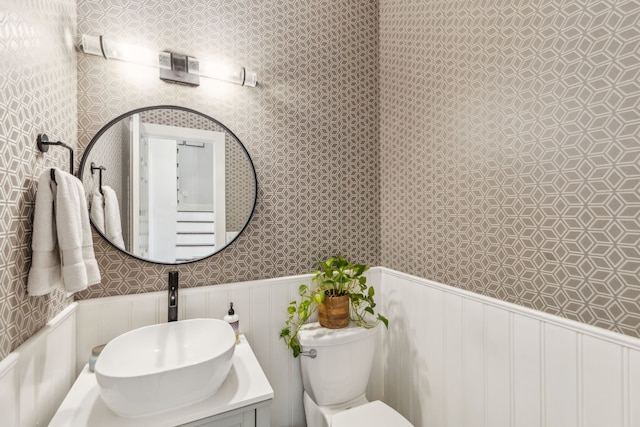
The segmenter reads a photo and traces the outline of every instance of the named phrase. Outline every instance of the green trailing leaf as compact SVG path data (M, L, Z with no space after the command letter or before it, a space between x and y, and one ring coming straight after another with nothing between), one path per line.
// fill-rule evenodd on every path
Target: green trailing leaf
M313 295L313 299L315 303L319 305L324 303L324 293L317 293Z
M384 324L387 329L388 327L388 319L384 316L380 314L378 314L377 319Z
M301 352L300 344L294 343L291 345L291 349L292 347L294 357L298 357Z

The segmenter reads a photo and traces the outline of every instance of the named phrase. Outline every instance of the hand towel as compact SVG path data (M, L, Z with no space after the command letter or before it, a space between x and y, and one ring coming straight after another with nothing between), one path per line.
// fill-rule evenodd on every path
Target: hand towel
M99 191L94 191L91 195L91 199L90 218L94 225L101 233L105 234L104 202L104 199L102 195Z
M29 294L35 296L44 295L59 287L63 286L62 282L61 267L57 239L57 235L54 208L54 189L50 177L50 170L46 170L39 179L36 197L32 237L32 259L31 266L28 276L28 284L27 289Z
M104 200L104 216L106 236L113 244L124 250L125 248L122 233L120 212L118 200L116 193L110 186L103 186Z
M51 181L49 169L40 177L37 196L32 244L33 251L32 264L28 280L28 292L32 295L42 295L52 291L56 287L62 286L67 292L75 292L85 289L89 286L100 282L100 274L94 253L87 206L83 186L75 176L55 168L55 182Z
M100 283L100 275L94 252L87 206L83 185L75 176L56 169L55 173L57 188L55 199L56 207L56 214L57 234L61 257L63 283L65 288L69 292L75 292L86 289L88 285Z

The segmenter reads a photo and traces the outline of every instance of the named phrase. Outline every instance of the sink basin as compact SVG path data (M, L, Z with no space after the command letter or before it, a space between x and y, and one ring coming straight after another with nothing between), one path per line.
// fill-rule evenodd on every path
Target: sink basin
M169 410L201 400L215 393L225 380L231 368L236 339L234 332L228 323L218 319L192 319L153 325L133 330L117 337L108 343L96 362L95 371L101 397L105 404L118 415L125 417L138 417Z

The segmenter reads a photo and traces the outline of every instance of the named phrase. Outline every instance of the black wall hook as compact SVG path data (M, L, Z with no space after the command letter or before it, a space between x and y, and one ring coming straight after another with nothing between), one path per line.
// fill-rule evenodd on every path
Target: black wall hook
M70 158L70 172L73 176L74 170L74 153L72 148L66 144L60 141L49 141L47 134L38 134L37 139L37 146L40 151L44 153L48 151L50 145L56 145L61 146L69 150ZM55 176L52 168L51 176L55 182Z

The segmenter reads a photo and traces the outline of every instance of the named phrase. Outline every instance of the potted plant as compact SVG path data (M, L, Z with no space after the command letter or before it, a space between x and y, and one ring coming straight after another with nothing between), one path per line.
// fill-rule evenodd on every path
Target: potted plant
M287 308L288 317L280 334L287 347L292 349L294 357L298 357L301 351L297 336L300 329L311 317L317 310L319 323L324 327L333 328L345 327L352 321L365 328L371 328L377 326L381 322L388 328L388 319L380 313L375 313L374 288L366 285L367 279L363 274L370 268L363 264L354 264L339 255L317 263L319 268L311 273L313 275L310 286L302 284L299 288L300 302L292 301Z

